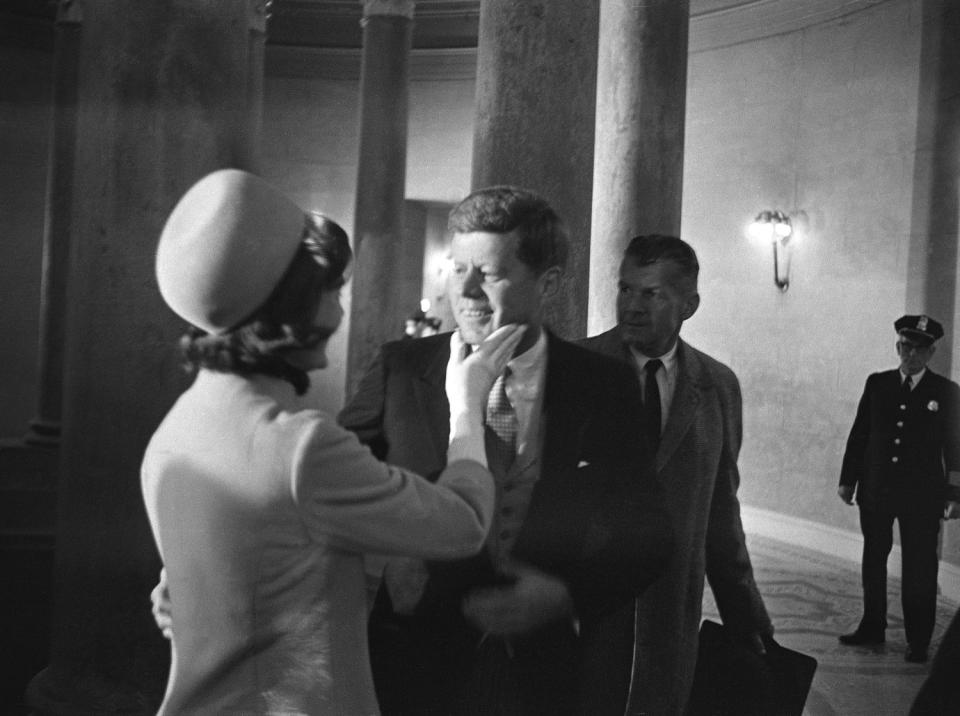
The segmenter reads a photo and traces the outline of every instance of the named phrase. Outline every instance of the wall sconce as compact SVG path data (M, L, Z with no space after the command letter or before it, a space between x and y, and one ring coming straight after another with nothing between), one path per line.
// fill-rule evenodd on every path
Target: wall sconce
M785 213L779 210L764 210L759 213L749 227L748 232L751 238L759 242L769 242L773 246L774 279L775 284L781 292L786 292L789 286L790 253L789 248L790 240L794 233L790 217Z

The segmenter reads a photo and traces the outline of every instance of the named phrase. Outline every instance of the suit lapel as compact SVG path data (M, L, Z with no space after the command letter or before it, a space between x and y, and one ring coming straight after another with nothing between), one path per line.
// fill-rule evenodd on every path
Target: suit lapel
M656 456L656 470L659 475L678 447L692 424L701 401L705 378L701 364L692 350L683 341L678 339L678 371L677 382L668 418Z
M413 382L413 390L419 413L429 432L438 464L445 465L449 436L449 406L445 390L445 375L450 353L449 341L445 341L430 355L426 357L423 369Z
M579 455L584 429L590 416L590 400L584 400L579 388L583 383L582 377L578 377L578 370L564 343L548 333L547 372L544 389L540 443L543 466L558 466L575 465Z

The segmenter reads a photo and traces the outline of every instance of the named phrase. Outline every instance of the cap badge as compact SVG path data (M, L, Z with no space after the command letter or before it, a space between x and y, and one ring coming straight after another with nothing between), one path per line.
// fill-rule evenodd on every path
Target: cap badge
M926 331L927 327L928 320L928 316L922 315L918 317L917 325L917 329L921 331Z

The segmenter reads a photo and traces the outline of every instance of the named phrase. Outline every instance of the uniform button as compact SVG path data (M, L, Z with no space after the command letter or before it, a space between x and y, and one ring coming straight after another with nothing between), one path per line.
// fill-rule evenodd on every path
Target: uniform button
M902 404L899 406L901 411L906 409L906 405L904 404Z
M901 441L899 438L895 438L894 440L894 444L897 445L899 445Z
M896 427L903 427L903 421L898 421L896 425L898 426Z
M897 456L893 456L895 457L892 457L892 462L894 463L898 463L899 459Z

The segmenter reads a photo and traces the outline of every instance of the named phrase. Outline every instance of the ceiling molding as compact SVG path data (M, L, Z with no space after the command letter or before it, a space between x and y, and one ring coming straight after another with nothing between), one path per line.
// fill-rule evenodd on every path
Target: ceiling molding
M711 2L712 9L691 15L688 50L692 53L730 46L797 31L828 22L886 3L891 0L742 0L734 2L728 0L727 5L718 7L718 2ZM691 7L696 8L696 0L692 0Z
M361 64L361 49L346 48L291 47L279 45L268 45L265 54L265 73L271 77L307 79L359 80ZM409 75L411 81L472 80L476 76L477 54L476 48L453 48L449 49L413 49L410 56Z
M272 54L278 73L287 76L308 76L308 70L296 72L294 54L301 51L312 72L319 69L320 75L356 76L359 72L359 51L362 41L362 5L360 0L275 0L268 28L268 56ZM691 14L688 51L694 53L745 43L792 32L842 18L896 0L690 0ZM417 0L415 10L412 65L420 78L450 72L450 80L464 77L471 56L475 58L480 0ZM45 50L52 49L53 3L37 3L33 0L0 0L0 43ZM423 66L429 57L440 64L435 73ZM355 60L331 50L354 50Z

